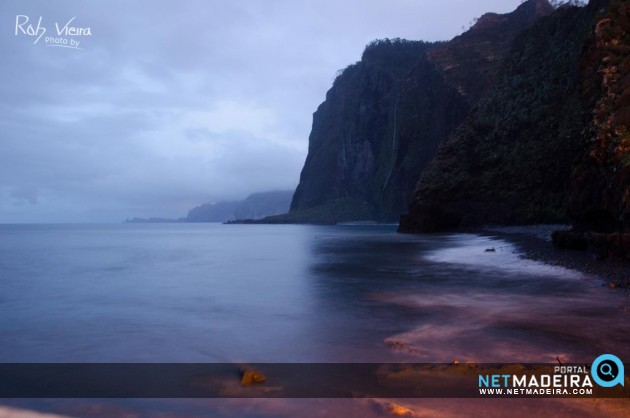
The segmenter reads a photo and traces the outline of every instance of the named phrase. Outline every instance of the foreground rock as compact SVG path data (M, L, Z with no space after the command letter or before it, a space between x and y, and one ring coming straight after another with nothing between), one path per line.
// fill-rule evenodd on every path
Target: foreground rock
M609 258L630 260L630 234L565 231L554 231L552 234L552 239L555 246L565 249L582 250L588 250L597 259L603 260Z
M249 368L241 368L241 385L249 385L262 383L266 380L266 376L262 373L256 370Z

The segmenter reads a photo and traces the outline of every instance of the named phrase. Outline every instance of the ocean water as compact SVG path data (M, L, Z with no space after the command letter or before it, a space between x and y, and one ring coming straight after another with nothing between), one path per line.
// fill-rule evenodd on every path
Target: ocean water
M382 339L414 322L408 309L371 300L371 293L405 287L408 280L387 267L404 254L404 244L408 240L395 234L392 227L249 226L208 224L122 225L40 225L0 226L0 362L227 362L231 361L290 362L377 360L383 356ZM391 246L382 264L364 265L365 261L377 259L381 250Z
M391 225L363 226L169 224L124 224L116 225L0 225L0 362L450 362L454 360L485 362L520 362L591 361L600 354L611 352L630 359L629 305L627 292L603 287L600 281L577 272L520 258L516 245L494 237L471 234L401 235Z

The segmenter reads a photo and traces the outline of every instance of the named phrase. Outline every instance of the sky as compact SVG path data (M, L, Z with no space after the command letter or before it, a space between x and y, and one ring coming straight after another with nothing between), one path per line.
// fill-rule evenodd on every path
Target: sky
M117 222L130 217L180 217L201 203L241 199L254 192L295 189L306 156L313 113L325 97L337 71L359 60L365 45L373 39L398 37L426 41L449 40L485 12L506 13L516 8L521 0L222 0L111 0L105 1L3 0L0 4L0 80L0 223L45 222Z

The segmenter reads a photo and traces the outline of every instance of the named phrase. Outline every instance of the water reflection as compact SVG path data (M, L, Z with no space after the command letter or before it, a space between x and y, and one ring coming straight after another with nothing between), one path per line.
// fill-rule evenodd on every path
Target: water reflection
M515 362L538 361L589 361L605 351L630 358L630 337L627 332L629 310L627 294L599 286L598 281L575 272L521 259L507 241L467 234L420 236L397 235L393 226L334 226L121 225L111 226L0 227L0 360L5 361L124 361L181 362L268 361L466 361ZM87 401L21 401L16 404L78 416L232 416L382 416L382 405L373 401L327 400L180 400L131 400ZM490 409L479 400L453 401L422 400L410 402L421 415L461 416L477 404L485 416L530 416L542 407L558 415L596 416L578 401L552 400L493 402Z
M599 282L578 272L521 258L516 246L503 240L468 234L437 235L418 237L404 237L363 232L358 237L332 233L315 242L311 247L317 261L312 267L313 289L322 310L336 310L340 318L350 314L359 322L367 321L374 326L373 338L378 341L391 329L387 343L425 362L450 362L457 359L481 362L552 362L559 358L563 361L590 361L603 352L613 352L626 357L630 354L630 335L626 332L629 308L627 294L598 286ZM395 304L408 310L398 311L372 302ZM401 332L393 331L400 327L408 328Z

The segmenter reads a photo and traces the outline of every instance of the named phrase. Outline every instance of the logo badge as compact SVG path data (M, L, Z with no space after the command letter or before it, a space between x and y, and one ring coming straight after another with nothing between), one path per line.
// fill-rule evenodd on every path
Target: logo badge
M610 354L605 354L596 358L591 367L591 374L594 381L600 386L609 388L619 384L624 387L624 363L617 357Z

